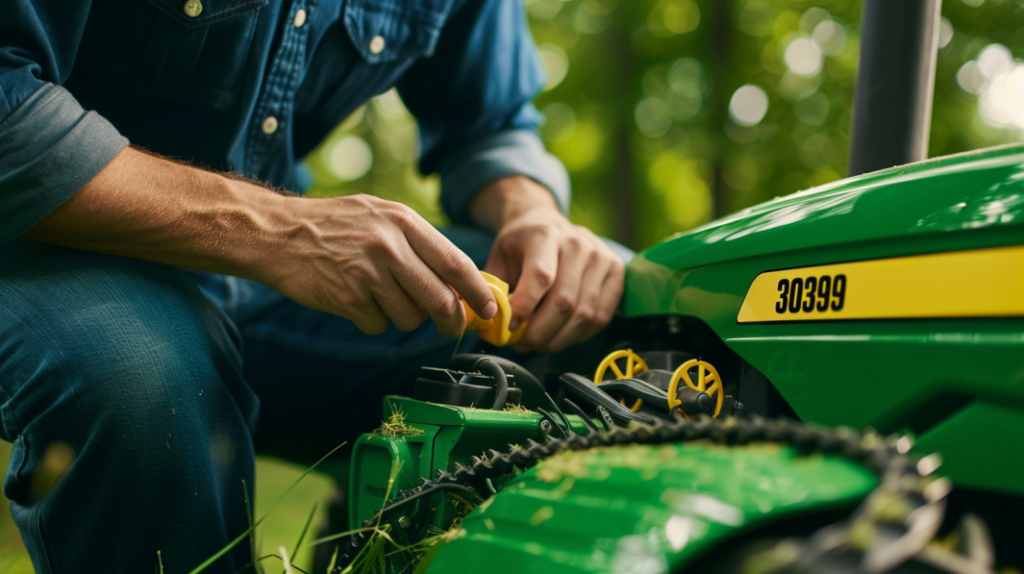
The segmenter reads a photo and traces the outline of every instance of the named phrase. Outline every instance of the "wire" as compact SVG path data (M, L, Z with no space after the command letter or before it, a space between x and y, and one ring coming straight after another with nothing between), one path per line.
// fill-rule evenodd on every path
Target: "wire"
M558 428L563 437L567 439L569 435L566 431L553 415L545 409L538 407L536 410L548 418L552 423L554 427Z
M545 391L545 395L548 399L563 422L564 422L570 433L576 434L573 430L569 421L552 397Z
M472 488L452 483L442 483L430 487L391 504L383 508L380 512L383 514L391 511L419 498L433 494L440 491L449 490L459 491L479 500L482 500Z
M502 411L507 401L508 391L508 382L507 377L503 369L496 362L485 357L481 357L474 362L473 369L477 370L483 374L491 377L494 382L495 399L491 410Z
M587 426L594 431L600 432L600 430L593 422L583 409L567 398L562 398L563 402L580 417Z

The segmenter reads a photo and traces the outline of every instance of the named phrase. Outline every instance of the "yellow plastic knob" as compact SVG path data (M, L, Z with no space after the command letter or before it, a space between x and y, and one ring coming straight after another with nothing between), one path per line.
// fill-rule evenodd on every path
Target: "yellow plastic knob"
M514 332L508 329L512 318L511 308L508 300L509 290L508 284L495 276L481 271L481 275L490 288L498 307L496 314L490 320L485 320L476 315L467 303L463 301L464 308L467 316L467 323L465 331L480 331L480 338L498 347L514 344L521 338L527 326L527 322L523 321Z

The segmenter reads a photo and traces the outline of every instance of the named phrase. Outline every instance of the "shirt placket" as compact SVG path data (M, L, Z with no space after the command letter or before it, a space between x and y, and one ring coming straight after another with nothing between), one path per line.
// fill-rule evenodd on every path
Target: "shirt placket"
M305 60L308 32L310 28L309 15L314 3L306 0L295 0L285 21L280 45L263 85L248 132L244 174L256 177L263 176L271 154L285 138L292 118L294 96L300 82L302 66Z

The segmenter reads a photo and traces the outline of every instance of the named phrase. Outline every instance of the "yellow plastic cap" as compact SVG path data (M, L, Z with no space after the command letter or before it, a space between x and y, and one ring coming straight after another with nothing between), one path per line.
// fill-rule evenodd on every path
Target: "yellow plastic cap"
M463 299L463 304L467 317L467 323L465 331L480 331L480 338L498 347L514 344L521 338L527 326L527 322L523 321L515 331L510 331L509 327L512 317L511 308L508 300L509 290L508 284L495 276L481 271L481 275L490 288L498 307L497 311L493 318L486 320L479 317Z

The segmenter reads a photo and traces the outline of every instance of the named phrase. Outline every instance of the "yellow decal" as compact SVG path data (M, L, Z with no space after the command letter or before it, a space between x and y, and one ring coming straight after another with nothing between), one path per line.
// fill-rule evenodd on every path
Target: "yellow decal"
M744 298L737 319L738 323L868 319L987 317L1024 316L1024 246L1015 246L883 259L764 272L757 276Z

